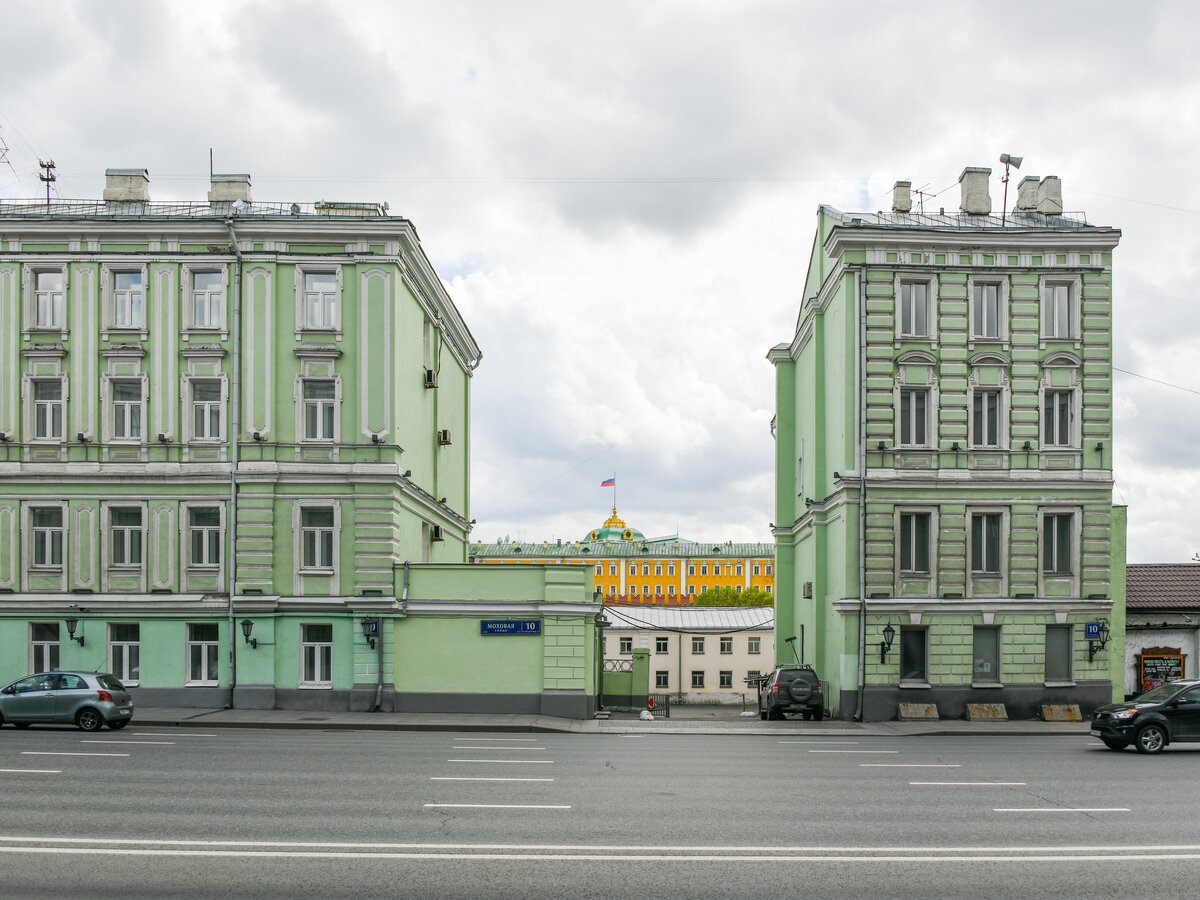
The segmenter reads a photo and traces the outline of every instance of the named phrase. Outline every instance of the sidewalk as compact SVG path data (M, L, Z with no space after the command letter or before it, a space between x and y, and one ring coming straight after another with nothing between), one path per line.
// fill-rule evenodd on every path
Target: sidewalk
M819 723L799 720L765 722L756 717L740 717L736 708L716 716L709 707L671 707L672 718L643 721L631 713L614 713L611 719L578 720L537 715L416 713L178 708L159 707L135 709L133 724L139 726L210 728L245 728L427 731L550 732L592 734L806 735L813 736L1031 735L1036 736L1066 735L1083 736L1089 732L1087 722L1045 722L1041 721L975 722L959 720L858 723L828 720Z

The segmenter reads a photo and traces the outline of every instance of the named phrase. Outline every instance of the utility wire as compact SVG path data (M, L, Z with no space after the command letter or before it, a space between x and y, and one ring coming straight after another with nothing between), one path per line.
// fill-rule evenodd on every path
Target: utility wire
M1113 365L1113 370L1119 372L1146 380L1160 385L1195 394L1200 395L1200 390L1190 388L1157 379L1117 367Z

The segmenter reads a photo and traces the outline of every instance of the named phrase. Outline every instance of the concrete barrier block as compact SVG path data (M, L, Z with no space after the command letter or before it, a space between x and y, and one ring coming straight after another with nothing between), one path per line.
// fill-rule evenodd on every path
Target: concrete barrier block
M1002 703L968 703L966 707L966 719L972 721L1008 721L1006 706Z
M1078 704L1058 704L1056 705L1041 705L1042 719L1046 721L1077 722L1084 721Z
M899 703L898 717L900 721L940 720L936 704L930 703Z

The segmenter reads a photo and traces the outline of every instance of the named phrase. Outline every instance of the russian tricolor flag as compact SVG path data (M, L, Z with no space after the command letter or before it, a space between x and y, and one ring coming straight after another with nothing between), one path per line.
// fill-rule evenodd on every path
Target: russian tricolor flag
M603 481L600 486L603 487L615 487L616 482L615 475Z

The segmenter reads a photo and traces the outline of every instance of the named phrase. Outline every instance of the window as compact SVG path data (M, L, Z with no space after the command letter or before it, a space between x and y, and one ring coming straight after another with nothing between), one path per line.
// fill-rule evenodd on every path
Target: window
M220 564L221 531L220 524L220 510L215 507L195 507L187 509L190 544L190 565L197 567L214 567Z
M63 383L60 379L33 382L34 414L34 440L62 440L64 436L64 416Z
M702 585L700 591L701 594L707 593L708 589L708 585Z
M925 574L930 573L930 513L901 513L900 518L900 569L902 573Z
M926 446L928 442L927 431L928 401L929 393L928 389L905 388L900 391L901 408L900 443L905 446Z
M655 685L656 689L669 689L669 671L665 670L657 670L655 674Z
M663 567L661 563L656 563L654 569L655 567L655 573L654 571L655 576L663 576Z
M636 576L637 572L637 564L630 564L628 574L632 576Z
M1069 513L1044 514L1043 521L1042 550L1043 562L1043 573L1047 575L1072 575L1073 537L1073 515Z
M769 577L773 575L773 567L769 562L765 567L765 575Z
M1000 682L1000 628L995 626L978 626L974 628L973 643L973 680L977 682Z
M305 440L316 441L331 441L335 439L335 384L333 380L327 379L318 380L308 379L303 382L304 434Z
M1045 636L1045 681L1050 682L1069 682L1073 681L1072 663L1073 625L1047 625Z
M732 671L719 671L719 687L723 689L731 689L733 685L733 675Z
M31 509L33 549L33 567L61 567L63 560L63 544L64 538L63 511L61 507Z
M663 594L663 585L655 585L655 595L661 597Z
M991 339L1000 339L1002 335L1001 330L1002 315L1001 302L1001 285L997 283L974 283L973 288L972 313L972 336L976 338Z
M1047 390L1044 395L1043 442L1046 447L1068 447L1073 445L1073 390Z
M731 654L733 651L733 640L732 636L721 636L719 646L721 654Z
M1000 447L1000 390L976 390L973 395L972 428L971 440L973 445L979 447Z
M647 563L642 563L642 571L641 573L643 577L648 577L650 574L650 565Z
M675 576L676 572L676 567L674 563L669 563L667 572L668 576Z
M219 380L194 380L190 382L192 396L193 428L193 437L198 440L220 440L222 436L222 386Z
M747 652L750 654L761 654L761 638L756 636L748 637Z
M696 568L694 564L688 564L688 576L695 576L696 572Z
M1049 282L1043 285L1043 299L1042 318L1043 336L1047 338L1069 339L1075 337L1075 298L1072 284Z
M140 680L140 626L135 623L111 623L109 627L109 643L110 671L122 682L130 685L137 684Z
M743 571L744 567L742 563L737 563L735 569L735 574L741 577L744 573Z
M113 566L139 567L142 563L143 536L142 531L142 510L137 508L112 508L110 512L111 552L111 562Z
M113 327L119 329L132 329L141 328L144 323L143 284L141 272L116 272L112 274L113 306Z
M772 593L772 586L769 584L765 586L765 591L768 595Z
M56 671L59 667L60 646L59 639L59 624L55 623L31 623L31 672L35 674L45 672Z
M976 513L971 515L971 573L988 574L999 574L1001 570L1001 539L1002 517L1001 513Z
M327 570L333 568L334 533L334 510L329 507L308 507L301 510L302 568Z
M753 679L761 677L761 670L747 670L747 678Z
M667 590L668 596L675 596L676 590L676 586L673 584L669 584Z
M631 636L621 636L619 639L619 652L623 654L628 654L632 653L633 647L633 640Z
M700 573L703 577L708 575L708 567L707 563L702 563L700 567Z
M602 568L602 564L598 563L595 566L595 575L600 577L603 573Z
M705 673L702 671L693 670L691 674L691 684L692 688L699 688L701 689L705 687Z
M305 272L304 278L305 327L312 329L332 330L337 328L337 308L338 294L336 272Z
M703 654L705 651L705 638L702 636L693 636L691 642L693 654Z
M61 271L35 273L34 307L35 328L60 329L64 326L64 302L63 275Z
M926 651L927 637L926 629L902 627L900 637L901 646L900 651L901 681L912 681L924 683L928 681L927 668L927 655Z
M755 576L759 576L761 573L761 564L757 562L753 564L752 574Z
M617 563L609 563L609 577L616 577L618 573L617 570Z
M142 427L142 385L140 381L111 381L113 416L113 439L118 440L141 440L143 436Z
M218 665L219 629L217 623L194 623L187 626L188 685L217 685L219 670Z
M901 282L900 288L901 310L901 336L929 337L929 282Z
M638 596L638 589L637 585L630 585L629 590L629 594L634 597Z
M655 649L657 654L665 654L669 652L669 637L665 636L657 636L655 640Z
M193 272L192 277L192 327L196 329L218 329L222 327L224 318L224 278L221 272Z
M302 641L301 646L302 666L301 687L332 687L332 624L306 624L302 626Z
M688 594L694 596L696 593L696 585L688 585Z
M650 589L649 585L643 585L642 595L646 596L650 596Z
M739 584L735 587L736 592L740 594L743 590L743 586Z

